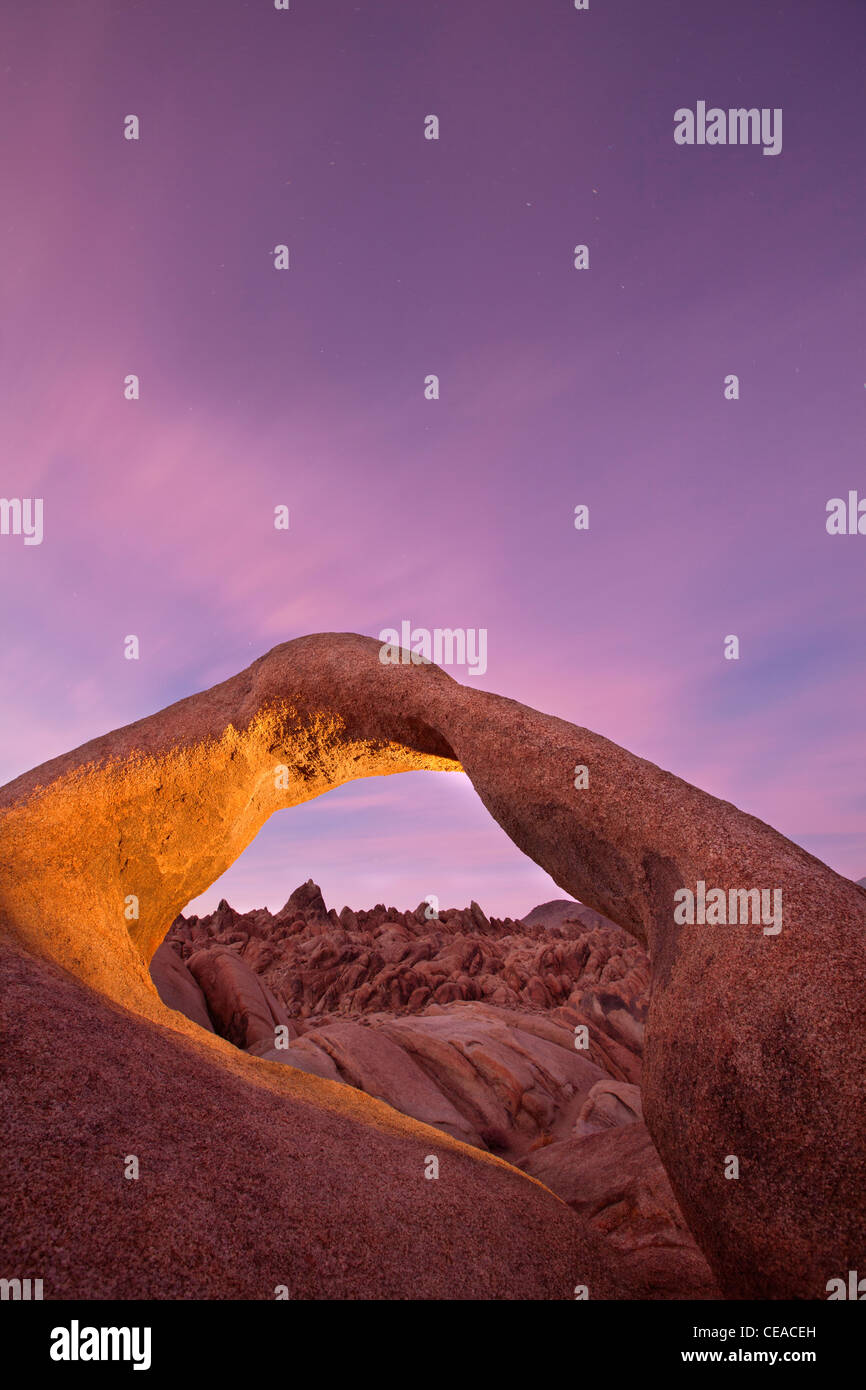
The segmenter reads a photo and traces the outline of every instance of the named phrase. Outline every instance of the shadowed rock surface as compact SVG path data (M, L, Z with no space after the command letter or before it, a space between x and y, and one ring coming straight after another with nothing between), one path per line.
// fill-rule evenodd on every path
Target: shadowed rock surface
M686 1227L663 1166L644 1124L632 1122L585 1136L576 1135L536 1151L521 1162L521 1166L563 1197L601 1239L616 1265L618 1256L629 1270L637 1298L681 1298L683 1289L690 1289L692 1298L716 1298L719 1294L705 1262Z
M268 988L233 951L218 948L214 951L194 953L187 962L187 969L206 998L209 1015L217 1032L238 1047L246 1049L263 1040L273 1041L275 1027L284 1026L291 1037L296 1033L283 1006Z
M612 923L603 929L526 927L512 920L489 920L476 904L426 920L423 909L404 913L380 905L369 911L327 912L317 884L308 909L294 908L289 922L262 909L240 915L223 902L209 917L177 918L163 947L176 951L176 970L191 969L220 1035L271 1060L315 1068L317 1074L344 1081L471 1144L512 1159L570 1129L596 1083L638 1080L649 971L645 953ZM270 1014L259 1008L254 1031L245 1023L257 979L269 996ZM585 1047L575 1048L577 1027L585 1029Z
M576 1283L588 1283L592 1297L628 1297L633 1281L625 1260L610 1262L596 1233L549 1192L514 1169L463 1147L365 1096L228 1049L233 1058L218 1054L200 1029L198 1043L122 1009L50 964L0 945L0 991L4 1012L0 1099L8 1128L0 1156L4 1209L0 1246L4 1269L39 1274L46 1299L274 1299L277 1285L285 1285L292 1299L572 1299ZM429 1154L439 1156L439 1180L424 1179ZM128 1154L139 1158L139 1179L123 1178ZM272 1073L293 1085L275 1088L268 1080ZM328 1105L325 1090L350 1105Z
M246 1046L259 1056L358 1088L466 1143L517 1162L547 1145L566 1157L550 1170L553 1190L570 1201L582 1180L566 1161L584 1162L584 1147L560 1144L573 1136L616 1129L623 1142L622 1166L608 1145L606 1166L590 1163L586 1180L596 1206L604 1207L602 1176L609 1179L609 1208L620 1213L610 1232L599 1218L594 1228L615 1269L626 1259L635 1297L716 1298L719 1292L665 1181L665 1222L647 1226L645 1194L656 1190L661 1164L648 1136L637 1154L622 1129L642 1117L639 1087L619 1077L639 1078L649 967L644 951L612 924L584 927L572 903L568 925L548 926L543 912L528 915L537 925L488 918L476 903L428 921L423 907L405 914L380 905L369 911L327 911L319 886L309 882L291 896L293 911L237 913L224 901L207 917L178 918L161 950L173 950L178 971L194 967L221 1035L238 1042L238 1031L227 1032L250 993L250 965L273 985L271 1034ZM624 1172L641 1197L623 1205ZM277 1016L292 1018L277 1047ZM202 968L210 957L224 964L221 974ZM226 996L226 983L238 983L238 1001ZM575 1047L577 1028L584 1030L586 1047ZM224 969L232 956L237 970Z
M203 990L166 939L158 948L150 962L151 977L164 1003L171 1009L179 1011L195 1023L210 1031L214 1031Z
M378 642L348 634L321 634L280 646L233 679L34 769L0 791L0 922L17 948L54 961L95 989L144 1017L188 1033L196 1026L162 1006L146 970L150 958L182 907L221 875L271 814L357 777L420 769L465 771L496 822L570 895L617 922L647 946L653 972L642 1089L645 1117L680 1207L727 1295L824 1298L827 1279L858 1265L866 1238L866 1109L862 1081L866 1066L866 893L763 823L588 731L494 694L459 685L433 665L381 665ZM674 893L699 882L728 891L782 891L784 930L770 937L759 925L694 927L674 922ZM302 1085L331 1093L334 1107L374 1103L346 1087L247 1057L245 1064L276 1075L286 1096ZM590 768L590 787L575 791L571 773L578 762ZM739 1157L739 1180L723 1177L728 1154ZM216 1053L230 1046L222 1039L199 1034ZM97 1044L90 1042L95 1067L103 1065ZM492 1161L473 1149L473 1162Z

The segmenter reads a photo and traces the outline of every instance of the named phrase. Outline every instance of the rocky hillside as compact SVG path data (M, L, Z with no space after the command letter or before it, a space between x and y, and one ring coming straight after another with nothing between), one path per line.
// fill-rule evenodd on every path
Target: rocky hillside
M295 891L280 912L237 913L224 899L209 917L179 917L152 961L151 974L164 1002L248 1052L366 1092L476 1148L494 1153L537 1177L584 1216L625 1266L637 1296L708 1297L717 1292L703 1257L693 1243L641 1116L640 1074L650 968L644 951L613 923L575 902L545 903L521 921L489 919L477 903L431 915L426 902L410 913L379 905L367 911L328 910L318 886L310 880Z

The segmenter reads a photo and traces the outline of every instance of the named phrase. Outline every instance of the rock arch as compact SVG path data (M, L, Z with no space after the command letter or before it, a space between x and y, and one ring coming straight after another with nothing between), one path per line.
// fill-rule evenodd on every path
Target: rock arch
M765 824L586 730L504 698L460 685L433 665L381 665L378 642L351 634L320 634L279 646L234 678L28 772L0 791L0 922L21 946L54 961L118 1003L180 1030L184 1024L159 1003L145 964L179 910L225 871L274 810L300 803L350 779L418 769L465 770L486 807L513 840L568 892L619 922L648 947L653 965L653 991L646 1045L645 1107L648 1123L686 1218L727 1294L736 1297L825 1297L826 1281L862 1264L866 1250L866 1001L866 894ZM785 925L777 937L753 927L677 927L673 915L673 892L701 881L728 889L782 889ZM575 791L572 772L578 763L590 768L590 787ZM739 1179L723 1176L728 1154L739 1159ZM124 904L137 898L139 918L126 921ZM288 768L288 788L277 786L276 767Z

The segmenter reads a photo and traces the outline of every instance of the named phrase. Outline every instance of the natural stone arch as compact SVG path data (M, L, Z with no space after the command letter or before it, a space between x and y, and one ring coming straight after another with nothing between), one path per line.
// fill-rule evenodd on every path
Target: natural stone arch
M299 803L351 778L420 769L465 769L486 807L513 840L568 892L616 920L648 946L653 966L653 992L646 1040L645 1109L649 1126L690 1226L727 1292L735 1296L823 1296L827 1280L861 1264L866 1232L866 1108L862 1087L866 1042L866 894L769 827L588 731L498 696L459 685L435 666L381 665L377 642L350 634L324 634L281 645L233 679L27 773L0 791L0 921L27 948L51 958L127 1007L183 1027L156 999L145 963L179 910L225 871L275 809ZM676 927L672 894L701 880L713 886L783 890L784 927L772 938L753 927ZM138 923L124 921L123 902L133 893L140 903ZM589 788L575 790L572 771L580 763L590 768ZM289 767L289 790L275 787L275 765ZM728 1154L740 1159L740 1179L723 1176Z

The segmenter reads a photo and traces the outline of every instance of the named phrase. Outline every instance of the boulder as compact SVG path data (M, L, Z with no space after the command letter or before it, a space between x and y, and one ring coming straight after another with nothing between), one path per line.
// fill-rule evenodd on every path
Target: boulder
M640 1088L635 1085L604 1079L593 1086L579 1113L573 1132L576 1138L607 1129L642 1121L643 1117Z
M196 980L173 947L166 941L160 945L151 960L149 969L151 977L164 1003L170 1008L178 1011L203 1028L214 1032L204 993Z
M234 951L224 947L217 947L210 950L201 950L192 955L187 962L187 969L199 986L206 1000L209 1013L219 1034L240 1048L248 1048L253 1044L266 1039L273 1047L277 1025L287 1027L289 1038L297 1036L297 1028L280 1002L267 986Z
M583 1137L573 1137L536 1150L519 1165L560 1196L605 1240L611 1270L639 1291L639 1298L716 1299L721 1294L706 1262L689 1232L660 1159L644 1123L636 1122Z

